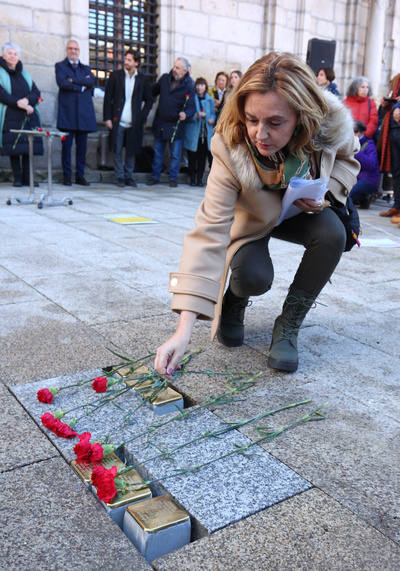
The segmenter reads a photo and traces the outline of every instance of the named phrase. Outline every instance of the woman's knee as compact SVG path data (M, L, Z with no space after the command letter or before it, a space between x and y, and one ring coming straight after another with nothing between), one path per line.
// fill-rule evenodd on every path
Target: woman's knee
M247 268L237 268L232 273L230 281L230 287L235 296L242 297L257 296L267 292L271 287L273 280L273 270L269 272L259 271L257 267L250 270Z

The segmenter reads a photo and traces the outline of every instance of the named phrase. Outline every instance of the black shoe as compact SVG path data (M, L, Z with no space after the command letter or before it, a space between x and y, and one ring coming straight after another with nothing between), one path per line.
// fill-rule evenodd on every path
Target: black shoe
M230 347L235 347L243 345L244 335L244 317L245 309L249 303L249 298L247 297L243 298L237 297L231 292L229 286L223 299L220 325L217 334L219 341L224 345Z
M178 185L177 181L173 180L170 180L169 183L169 187L174 188L176 188Z
M16 180L16 181L13 182L13 187L17 187L19 188L23 186L21 181Z
M118 178L117 181L116 185L121 188L125 186L125 182L124 179L120 178Z
M75 183L82 186L90 186L90 183L86 180L84 176L76 176Z
M146 184L150 186L156 185L159 184L159 180L152 177L148 179Z
M35 188L39 187L39 183L35 181L34 181L33 185ZM28 186L29 188L30 184L29 182L25 182L24 181L23 186Z
M70 177L64 175L63 180L63 185L68 186L72 186L71 177Z
M197 180L197 182L196 186L201 187L205 186L204 185L203 181L201 180Z
M369 209L370 205L372 201L372 195L368 195L368 196L364 198L359 201L359 207L362 209Z
M193 174L190 178L190 186L194 187L195 185L196 187L196 182L195 177Z
M128 186L135 188L137 188L137 184L135 180L132 178L128 178L130 179L125 179L125 184Z

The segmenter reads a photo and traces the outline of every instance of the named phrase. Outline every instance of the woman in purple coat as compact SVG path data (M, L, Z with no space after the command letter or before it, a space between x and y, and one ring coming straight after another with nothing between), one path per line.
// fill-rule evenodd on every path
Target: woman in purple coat
M354 134L359 137L360 145L360 151L354 156L360 164L361 168L357 178L357 182L352 189L350 195L354 203L362 208L368 209L374 194L377 192L380 180L380 175L378 155L374 141L368 139L365 135L366 125L360 121L354 121Z

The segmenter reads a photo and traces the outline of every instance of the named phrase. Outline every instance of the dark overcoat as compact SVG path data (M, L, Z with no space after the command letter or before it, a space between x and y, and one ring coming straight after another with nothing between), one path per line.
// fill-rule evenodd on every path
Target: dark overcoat
M26 136L19 136L10 132L10 129L17 129L34 130L40 126L40 118L36 111L28 116L25 111L17 106L17 101L22 98L26 97L33 108L37 104L40 97L40 92L33 81L31 90L22 73L23 68L22 61L17 63L15 70L9 69L4 59L0 57L0 66L10 75L11 90L11 94L6 91L1 85L0 88L0 103L6 104L6 110L2 132L2 146L0 150L2 155L14 155L29 154L28 140ZM34 154L43 154L43 149L42 138L34 136ZM18 140L14 149L13 146L18 136Z
M172 88L172 72L162 75L158 82L153 85L153 96L159 95L159 101L158 106L153 124L153 133L155 137L165 140L170 140L172 136L181 111L185 111L187 119L191 118L195 112L195 108L194 97L195 93L193 80L188 73L180 80L176 87ZM176 131L175 140L183 139L186 120L180 122ZM189 95L188 100L185 95Z
M97 131L97 124L92 99L92 90L94 86L95 79L89 67L79 62L75 70L67 58L62 61L55 64L56 80L59 88L58 101L58 107L57 128L63 131L79 131L92 132ZM83 91L83 86L87 88Z
M134 88L131 100L132 116L132 129L126 130L125 144L127 148L136 154L140 151L142 144L144 125L153 103L153 100L150 81L143 73L137 73L135 80ZM111 120L113 124L110 139L110 146L113 151L115 147L117 131L125 102L125 71L122 69L111 73L106 85L103 106L103 117L104 121Z

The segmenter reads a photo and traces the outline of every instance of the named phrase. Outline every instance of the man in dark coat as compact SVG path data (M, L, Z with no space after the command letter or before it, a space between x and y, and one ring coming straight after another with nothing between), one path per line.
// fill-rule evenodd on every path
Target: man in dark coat
M176 60L172 70L168 73L162 75L158 82L153 87L153 96L159 95L159 102L153 125L154 143L154 157L152 167L152 176L148 183L152 185L158 183L162 169L165 149L168 142L170 151L169 176L169 187L176 187L180 164L180 156L186 120L192 117L195 113L194 90L194 83L189 73L190 65L186 58L181 57Z
M75 183L86 186L90 186L84 176L88 132L97 131L97 124L92 99L92 91L95 79L88 66L82 64L79 60L80 49L77 41L71 40L67 43L66 49L67 57L61 62L56 63L55 67L57 84L59 88L57 129L70 133L62 143L62 165L64 176L64 185L71 186L71 150L74 136L76 145L76 174Z
M106 126L111 132L111 147L114 153L114 166L118 186L122 187L126 184L133 187L137 186L133 176L136 155L141 149L143 134L143 127L153 103L150 81L144 74L137 72L140 61L139 52L130 49L125 53L124 64L124 69L118 70L111 73L106 86L103 108L103 117ZM125 163L123 159L123 149L125 145Z

